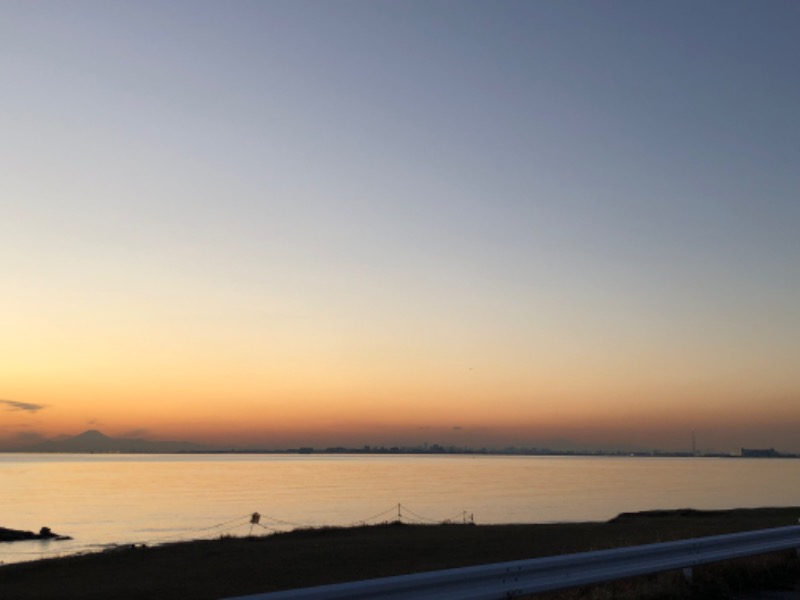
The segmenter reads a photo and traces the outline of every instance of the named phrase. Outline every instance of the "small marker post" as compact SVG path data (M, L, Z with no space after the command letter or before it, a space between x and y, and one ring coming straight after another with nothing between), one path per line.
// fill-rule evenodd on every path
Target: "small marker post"
M253 526L256 525L260 524L260 516L261 516L258 512L254 512L251 516L250 523L251 525L250 530L248 536L252 535Z

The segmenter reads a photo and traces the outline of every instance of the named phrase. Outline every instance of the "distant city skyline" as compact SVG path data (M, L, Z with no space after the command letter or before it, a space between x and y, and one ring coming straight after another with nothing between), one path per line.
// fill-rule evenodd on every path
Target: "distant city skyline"
M687 449L695 430L698 449L773 448L800 453L800 111L798 3L731 0L644 2L400 1L184 1L113 3L82 1L0 4L0 37L3 41L0 166L0 450L95 428L117 437L270 447L446 444L497 447L567 440L579 445Z
M0 452L93 453L217 453L221 452L290 453L438 453L556 455L625 455L648 456L739 456L755 458L800 457L800 453L794 453L772 447L719 449L713 448L698 448L693 435L690 448L667 449L655 447L644 447L610 443L593 446L564 439L556 440L543 440L525 445L498 445L478 446L470 445L466 439L459 440L458 444L442 444L436 441L413 444L380 444L314 446L310 445L276 446L265 439L261 444L242 445L228 444L199 444L189 440L153 440L145 437L111 437L96 429L90 429L75 435L60 435L52 438L0 448ZM139 436L142 432L134 432L134 436Z

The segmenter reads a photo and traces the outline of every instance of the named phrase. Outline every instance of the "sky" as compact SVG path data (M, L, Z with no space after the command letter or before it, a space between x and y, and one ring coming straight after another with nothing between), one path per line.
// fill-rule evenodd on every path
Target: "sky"
M0 450L95 428L109 435L263 448L435 444L478 447L532 446L688 450L695 431L698 450L727 451L750 446L800 452L800 78L800 4L793 1L606 1L338 0L76 2L6 2L0 10Z

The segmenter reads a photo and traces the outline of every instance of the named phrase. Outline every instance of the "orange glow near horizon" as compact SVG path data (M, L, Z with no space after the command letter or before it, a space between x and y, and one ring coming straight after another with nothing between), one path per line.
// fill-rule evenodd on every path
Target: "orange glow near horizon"
M12 402L0 405L0 449L26 440L76 434L91 428L115 436L130 435L250 447L447 444L474 447L537 446L569 442L573 447L628 446L684 450L692 430L700 431L715 449L759 445L799 451L794 413L799 390L789 339L765 334L758 344L731 344L725 327L706 336L684 326L671 331L662 324L641 329L627 324L628 314L616 314L616 320L545 297L534 310L522 299L505 300L496 289L483 290L483 297L453 292L454 305L413 290L405 292L418 301L365 287L363 303L308 303L306 317L287 311L273 315L244 295L227 297L215 287L196 281L184 288L164 278L154 294L128 297L104 288L99 300L84 307L86 290L75 288L53 303L51 294L9 296L12 315L3 331L10 343L0 347L0 399ZM42 406L39 410L25 409L14 403Z
M701 386L696 389L664 389L657 394L638 384L595 393L587 391L597 383L586 379L540 388L524 378L504 381L468 367L457 373L445 373L438 382L432 375L412 381L391 380L384 386L374 373L367 373L361 386L326 371L327 378L289 378L277 381L248 372L198 372L196 377L179 380L180 369L163 379L103 374L85 374L64 385L64 379L7 385L9 395L43 407L40 411L5 410L0 438L10 438L11 430L34 433L46 438L95 428L115 437L131 435L159 440L177 440L233 446L274 448L308 446L416 445L426 443L475 447L539 446L565 439L588 448L615 444L669 449L685 449L691 430L709 431L708 438L725 445L725 430L737 430L743 442L727 441L733 448L752 438L769 446L766 432L773 431L780 442L790 439L784 429L796 423L791 399L771 399L772 410L757 413L741 408L753 390L732 391ZM730 403L735 400L740 407L734 411Z

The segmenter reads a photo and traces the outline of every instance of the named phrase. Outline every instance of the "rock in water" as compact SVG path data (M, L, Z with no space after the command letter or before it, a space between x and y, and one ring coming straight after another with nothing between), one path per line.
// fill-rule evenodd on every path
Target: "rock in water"
M30 540L54 540L59 541L72 539L71 537L54 534L49 527L42 527L38 534L30 531L26 531L10 529L0 527L0 542L6 542Z

